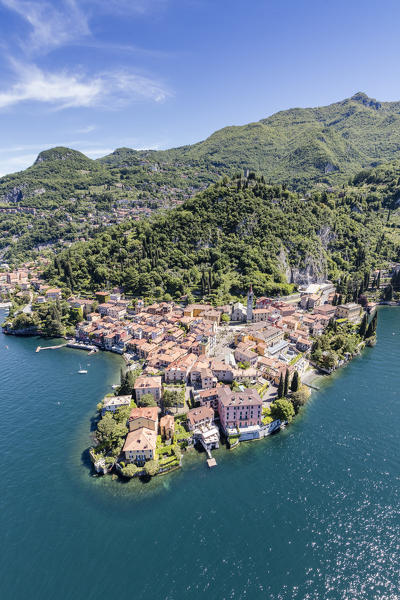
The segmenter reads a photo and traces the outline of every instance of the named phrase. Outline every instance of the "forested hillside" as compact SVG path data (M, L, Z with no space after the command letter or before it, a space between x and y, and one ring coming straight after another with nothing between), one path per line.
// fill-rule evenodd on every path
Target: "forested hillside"
M236 171L248 168L276 183L286 183L290 188L304 190L318 182L327 184L343 182L364 168L377 165L400 156L400 102L379 102L360 92L352 97L325 107L309 108L296 108L279 112L265 119L248 125L226 127L216 132L204 141L191 145L164 151L136 153L127 149L121 149L98 161L104 164L127 167L141 156L163 164L183 164L203 170L212 166L222 173L232 174Z
M372 168L387 161L400 156L400 102L380 103L361 94L326 107L283 111L250 125L222 128L201 143L163 151L137 151L122 147L103 159L91 160L79 152L66 148L55 148L41 153L33 166L24 171L0 178L0 260L15 262L31 257L47 248L57 252L78 240L89 240L94 234L128 218L141 219L155 211L174 208L225 175L234 176L237 172L252 171L272 184L281 184L290 189L304 194L313 189L328 190L348 182L349 178L360 177L372 188L367 175L358 175L361 168ZM390 194L396 192L395 178L390 175L390 182L379 181L380 188L387 186Z
M279 186L270 186L258 177L225 179L176 208L142 222L126 222L99 234L90 242L76 244L56 257L46 273L48 280L55 284L67 285L71 291L83 293L113 285L122 285L126 293L160 299L177 298L185 294L194 297L204 297L214 302L226 302L239 295L252 283L256 294L277 294L291 292L293 284L319 280L344 278L356 284L371 269L396 257L397 224L389 228L387 221L393 200L381 192L388 187L388 180L381 189L377 182L368 183L375 175L370 173L359 176L357 184L329 192L313 192L304 197ZM390 166L387 172L398 173L395 168Z

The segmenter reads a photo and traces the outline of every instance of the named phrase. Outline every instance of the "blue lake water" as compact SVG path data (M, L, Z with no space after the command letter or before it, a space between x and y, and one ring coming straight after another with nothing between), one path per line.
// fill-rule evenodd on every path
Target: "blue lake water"
M72 600L149 599L180 600L185 598L311 600L395 600L400 598L400 456L399 447L400 415L399 371L400 355L400 309L382 308L379 315L378 344L333 377L325 380L302 415L284 432L263 441L246 444L231 453L222 449L215 454L219 466L208 471L203 454L186 458L183 470L145 484L92 477L85 452L90 443L90 428L97 401L119 380L120 357L102 353L90 357L79 351L63 349L34 352L39 340L0 336L0 454L2 461L0 505L1 556L0 567L0 599L5 600ZM78 375L79 364L87 365L88 375Z

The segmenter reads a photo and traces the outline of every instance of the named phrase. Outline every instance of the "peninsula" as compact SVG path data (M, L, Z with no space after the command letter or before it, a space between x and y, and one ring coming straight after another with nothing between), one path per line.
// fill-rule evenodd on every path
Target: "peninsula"
M361 289L359 302L343 301L343 294L329 281L299 287L297 292L285 298L256 297L251 285L244 303L236 302L215 306L210 304L166 301L147 304L140 298L125 298L121 288L94 292L91 299L72 296L64 299L62 290L46 284L35 269L28 278L25 270L6 273L6 284L27 288L15 294L14 299L30 300L23 309L13 309L2 331L7 334L61 334L63 326L73 340L69 346L90 351L100 349L121 354L127 363L118 388L99 402L95 441L90 454L96 472L103 474L115 471L123 477L147 477L166 473L181 466L183 453L194 446L205 450L209 466L216 465L211 453L223 443L232 448L245 441L260 440L290 423L310 396L310 377L316 373L330 373L358 354L365 345L374 343L377 317L375 302L368 301ZM368 292L378 294L381 283L397 277L398 269L395 265L391 273L378 271L364 284Z

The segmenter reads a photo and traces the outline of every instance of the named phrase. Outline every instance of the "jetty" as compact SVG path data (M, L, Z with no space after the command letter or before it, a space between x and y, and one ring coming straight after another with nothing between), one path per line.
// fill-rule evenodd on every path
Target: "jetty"
M308 388L318 391L320 390L320 388L311 384L304 382L302 383L308 387Z
M39 346L37 347L35 352L37 353L41 351L41 350L52 349L59 349L59 348L67 346L67 344L66 343L62 344L53 346L43 347Z

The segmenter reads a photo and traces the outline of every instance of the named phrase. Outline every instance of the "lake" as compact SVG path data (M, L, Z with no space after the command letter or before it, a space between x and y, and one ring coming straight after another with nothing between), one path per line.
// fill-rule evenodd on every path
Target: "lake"
M395 600L400 598L400 470L399 447L400 415L399 371L400 357L400 309L386 307L379 310L378 343L335 375L323 380L321 391L314 393L306 410L284 431L263 441L248 443L229 453L225 448L213 453L219 465L210 471L206 466L204 453L185 456L183 469L165 477L157 477L149 483L112 481L110 477L93 477L86 457L97 403L118 382L122 358L102 352L90 357L81 351L64 349L35 352L38 339L0 336L0 443L2 463L0 506L1 555L0 570L0 596L2 600L73 600L147 599L180 600L185 598L299 600ZM77 374L80 364L89 371L87 375Z

